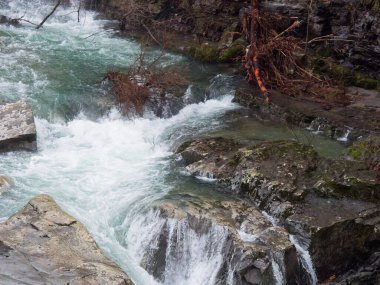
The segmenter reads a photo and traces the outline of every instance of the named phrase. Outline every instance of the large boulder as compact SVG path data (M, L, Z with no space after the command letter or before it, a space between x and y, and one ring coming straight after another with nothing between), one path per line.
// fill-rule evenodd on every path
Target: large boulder
M379 241L380 213L378 206L380 202L380 186L376 172L366 164L358 161L349 161L342 159L334 161L319 156L312 147L289 141L264 142L253 146L242 147L228 139L211 139L197 140L183 145L179 150L188 171L195 176L204 175L227 185L233 192L254 202L258 207L271 215L291 233L298 237L303 247L309 251L319 280L324 280L334 275L341 276L365 263L372 253L380 251ZM372 272L372 279L376 278L376 272Z
M132 281L128 277L116 264L107 258L81 223L66 213L56 204L52 198L46 195L39 195L34 198L20 211L0 225L0 284L18 284L96 284L133 285Z
M32 110L28 104L22 101L0 105L0 152L5 151L26 150L33 151L37 150L37 145L36 138L37 140L36 127L34 122L34 118Z

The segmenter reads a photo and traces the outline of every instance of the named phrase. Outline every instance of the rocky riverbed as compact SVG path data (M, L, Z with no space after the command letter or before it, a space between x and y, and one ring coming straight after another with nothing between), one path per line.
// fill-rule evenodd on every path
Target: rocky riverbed
M137 57L138 44L104 27L110 23L91 11L76 14L68 4L39 31L22 22L15 26L10 21L28 10L27 17L39 22L51 9L44 1L36 3L20 0L21 13L14 5L0 4L0 9L8 17L0 17L1 55L5 69L0 71L0 82L4 88L1 100L9 103L0 106L0 167L0 284L134 284L173 284L290 285L342 284L377 285L380 279L380 227L379 92L375 90L378 85L378 7L370 1L319 1L310 6L306 1L264 1L263 8L266 12L310 22L310 36L319 37L333 33L343 40L332 44L309 46L325 60L333 53L336 60L347 68L367 72L371 78L352 73L356 84L373 90L351 87L345 89L352 101L342 106L315 103L273 92L271 105L265 105L252 87L243 88L241 71L228 69L228 75L221 74L222 66L197 65L193 76L204 81L190 83L183 97L165 97L165 102L151 101L145 117L128 120L109 105L107 83L98 84L108 70L127 68ZM240 16L249 5L248 1L139 1L149 8L145 18L169 23L174 36L171 44L200 61L230 62L241 39L231 35L239 30ZM215 132L223 133L230 117L254 117L257 126L262 123L263 132L271 132L269 126L315 136L324 134L323 147L330 148L341 142L340 148L348 147L340 158L325 158L310 144L301 143L296 135L288 135L286 140L275 140L279 135L237 141L223 137L209 138ZM87 8L101 8L107 17L120 20L120 26L129 37L135 32L126 20L128 9L124 1L86 1ZM164 55L164 65L188 60L179 55ZM305 24L295 31L298 37L306 37ZM73 215L66 214L53 200ZM164 105L174 112L163 112ZM250 125L243 132L253 132ZM18 99L27 99L31 106ZM25 75L21 83L19 74Z
M278 225L285 227L291 235L297 236L309 252L315 268L318 280L326 280L333 276L337 277L334 282L363 282L359 284L375 284L378 277L379 223L380 219L379 202L380 185L376 172L364 164L356 161L338 160L333 161L322 158L310 147L289 141L267 142L248 147L244 147L230 140L218 138L212 139L198 140L184 144L178 151L184 162L187 171L193 175L212 178L225 185L238 196L250 201L260 209L270 214ZM363 264L368 264L366 270L358 269Z

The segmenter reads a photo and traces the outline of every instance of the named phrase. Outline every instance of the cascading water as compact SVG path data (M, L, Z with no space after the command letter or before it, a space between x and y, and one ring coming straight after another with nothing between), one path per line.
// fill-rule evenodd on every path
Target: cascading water
M239 106L232 103L232 96L221 94L218 98L185 107L176 116L166 119L145 119L125 120L115 110L103 115L90 112L104 103L104 89L97 83L108 69L125 68L133 62L133 57L138 51L138 45L132 41L115 37L112 31L103 30L104 21L96 20L96 14L84 11L80 23L69 7L59 9L45 24L43 29L36 31L33 26L26 24L20 27L0 26L0 39L2 43L0 82L2 100L24 99L33 105L37 115L38 153L15 152L2 155L0 162L1 174L10 176L17 184L0 198L0 215L1 219L14 213L33 196L40 193L48 193L66 210L84 223L102 248L127 271L137 284L153 284L157 282L140 266L141 260L134 247L144 242L143 236L155 232L152 228L135 227L134 221L147 218L144 211L156 200L167 194L176 182L166 178L170 170L171 144L181 141L185 138L205 133L218 126L220 115ZM205 266L215 269L220 261L217 248L210 244L211 237L205 236L200 244L195 236L187 235L179 238L186 253L174 263L174 258L180 252L168 252L168 266L165 272L165 284L215 284L215 274L210 270L205 270ZM27 11L24 18L37 23L50 11L52 2L19 1L0 4L0 13L17 19ZM172 236L176 230L186 231L186 223L167 222ZM223 228L216 228L213 236L223 238ZM169 62L182 60L177 56L169 56L165 60ZM143 239L131 245L134 236ZM191 88L186 97L191 100ZM215 246L220 247L223 243L216 242ZM208 255L202 256L207 247ZM96 33L103 33L97 38Z
M309 276L309 279L310 285L316 285L318 281L317 275L314 268L310 254L300 243L296 236L290 234L289 238L296 248L298 254L300 258L302 265Z
M172 149L187 139L204 135L222 128L224 123L221 118L228 112L240 108L232 102L232 94L235 88L232 76L216 75L208 86L198 87L195 82L187 90L183 100L187 106L170 118L147 117L127 120L110 107L113 103L106 94L107 90L99 83L109 69L125 70L134 60L139 51L139 45L133 41L118 37L112 29L104 29L110 22L98 19L96 13L82 10L79 23L72 6L59 8L39 31L27 22L18 27L0 25L0 101L9 101L23 99L32 105L37 117L38 153L14 152L0 155L0 175L10 176L16 182L9 191L0 195L0 222L18 210L32 197L41 193L48 193L67 211L85 224L102 249L130 275L136 284L221 284L218 275L225 258L222 248L226 244L227 234L225 227L210 225L208 231L202 234L196 233L186 220L164 219L150 209L158 200L190 188L194 191L211 192L213 186L209 183L192 180L185 186L183 175L176 175L171 166L173 159ZM38 24L51 10L54 4L50 1L13 0L0 2L0 14L13 18L23 18ZM159 278L153 279L151 270L146 265L163 229L167 232L167 245L164 253L165 265ZM274 256L272 261L274 273L278 284L283 283L281 258ZM225 283L234 284L235 267L228 265ZM169 55L163 57L164 64L186 61L181 56ZM243 227L239 233L243 241L254 242L256 237L246 234ZM148 53L148 58L159 52L153 50Z
M218 274L224 262L223 250L227 239L227 231L224 227L210 224L203 232L199 232L190 225L187 219L179 220L168 218L162 218L158 211L151 211L143 216L139 216L136 220L132 222L131 227L126 237L126 244L132 245L133 249L131 250L136 259L140 259L144 267L162 283L171 285L176 284L217 284L218 278ZM157 266L157 261L161 264Z

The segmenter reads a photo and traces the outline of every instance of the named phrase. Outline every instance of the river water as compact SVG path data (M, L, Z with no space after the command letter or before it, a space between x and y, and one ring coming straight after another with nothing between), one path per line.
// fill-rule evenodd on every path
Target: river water
M170 54L163 57L163 64L190 64L194 74L198 75L199 81L191 83L184 98L184 106L178 114L168 118L158 118L149 114L143 118L127 119L120 115L107 95L107 87L100 83L108 70L115 69L125 70L133 63L140 48L138 43L129 39L119 37L111 27L111 22L99 19L95 13L82 10L79 23L72 7L60 7L39 31L24 21L20 27L0 26L0 102L24 99L32 106L35 113L38 136L38 153L14 152L0 155L0 175L7 175L16 182L9 192L0 195L0 218L8 217L17 211L31 198L37 194L46 193L52 196L62 208L84 223L103 250L127 272L137 284L156 284L154 280L140 265L144 239L148 240L152 228L138 226L141 221L155 218L147 215L152 204L159 199L170 196L179 199L185 195L199 196L208 195L220 199L230 199L227 194L219 194L217 185L187 176L173 166L175 146L186 139L194 137L217 135L232 137L247 143L268 139L293 138L293 133L283 127L261 123L232 101L235 84L230 84L234 77L224 74L217 74L214 68L191 63L183 56ZM168 284L216 284L214 270L200 270L207 265L218 268L221 256L213 255L205 259L198 254L203 252L207 239L198 243L188 243L186 262L193 265L182 271L176 267L170 269L176 271L163 283ZM52 9L52 1L0 0L0 14L15 18L22 17L37 24ZM321 151L328 149L327 155L341 151L340 144L315 137L314 142ZM147 55L153 58L160 51L150 50ZM223 239L223 228L216 228L219 238ZM297 131L307 137L307 132Z

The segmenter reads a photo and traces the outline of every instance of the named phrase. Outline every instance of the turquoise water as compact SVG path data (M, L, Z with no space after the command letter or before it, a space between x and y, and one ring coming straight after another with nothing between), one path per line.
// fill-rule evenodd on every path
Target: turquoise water
M217 185L189 177L173 166L175 146L189 138L212 135L221 135L252 143L267 139L293 138L284 127L264 124L244 115L240 106L232 102L234 90L241 80L232 76L214 73L216 68L193 64L189 68L192 78L183 100L188 105L173 117L164 119L148 116L131 120L122 117L115 108L112 100L107 94L107 86L100 84L107 70L117 69L126 70L134 61L141 47L133 40L122 38L111 28L112 22L99 19L96 13L82 10L79 24L72 7L59 8L54 16L39 30L24 22L20 27L0 26L0 101L4 102L22 99L30 103L35 113L38 136L38 153L14 152L0 155L0 175L7 175L15 181L15 185L7 192L0 195L0 218L7 217L19 210L28 200L37 194L46 193L52 196L64 209L84 223L103 250L125 270L137 284L157 284L140 266L141 256L135 252L141 249L141 245L128 243L129 237L140 235L136 223L156 201L169 196L174 199L207 197L222 200L231 198L219 190ZM51 10L53 2L17 0L0 3L0 13L15 18L25 15L26 19L38 23ZM179 55L169 54L163 58L162 64L189 64L186 58ZM209 280L208 273L187 272L186 279L179 271L178 280ZM339 145L331 141L320 139L320 150L334 145L334 154L340 151ZM153 49L147 52L149 58L153 58L161 52ZM169 284L175 284L175 278Z

